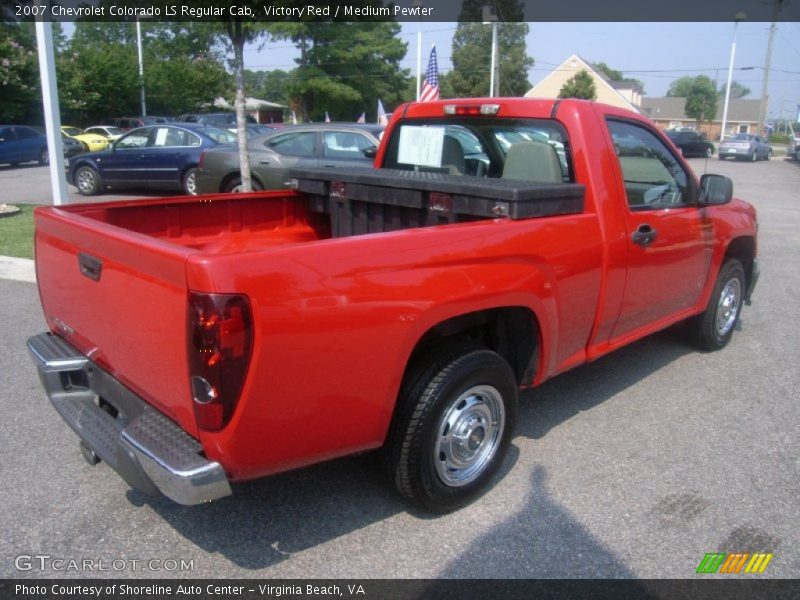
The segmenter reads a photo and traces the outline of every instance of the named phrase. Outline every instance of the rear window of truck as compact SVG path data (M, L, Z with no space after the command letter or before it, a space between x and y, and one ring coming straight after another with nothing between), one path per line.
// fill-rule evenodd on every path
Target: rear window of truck
M402 121L394 130L388 144L383 167L393 169L433 172L479 177L511 179L552 184L574 181L569 142L564 128L556 121L543 119L521 119L467 117L448 119L446 123L440 119Z

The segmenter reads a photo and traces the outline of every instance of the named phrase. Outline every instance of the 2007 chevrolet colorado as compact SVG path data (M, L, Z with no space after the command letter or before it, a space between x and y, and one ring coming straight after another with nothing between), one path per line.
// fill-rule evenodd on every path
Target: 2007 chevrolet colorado
M493 98L410 104L396 110L375 159L376 170L295 172L298 189L36 209L36 258L39 292L50 331L29 339L29 347L51 402L80 437L86 460L106 462L133 486L189 505L231 494L229 482L255 478L352 453L385 446L397 487L407 498L433 511L451 510L474 498L501 464L515 424L518 391L682 320L698 345L707 351L725 347L758 278L755 209L732 195L731 181L711 174L698 180L670 141L639 115L591 102Z

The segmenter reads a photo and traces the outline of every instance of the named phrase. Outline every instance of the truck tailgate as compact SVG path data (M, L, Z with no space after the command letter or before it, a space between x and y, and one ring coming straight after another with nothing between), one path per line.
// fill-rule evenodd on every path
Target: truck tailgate
M48 326L146 401L179 423L187 432L198 436L191 400L186 352L187 287L185 265L190 249L56 208L48 207L35 210L37 277L40 295Z

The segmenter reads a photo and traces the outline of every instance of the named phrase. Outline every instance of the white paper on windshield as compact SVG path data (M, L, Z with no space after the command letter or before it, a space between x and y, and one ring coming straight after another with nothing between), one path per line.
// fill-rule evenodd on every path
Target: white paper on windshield
M445 127L417 126L403 125L400 132L398 155L398 163L430 167L442 167L442 162L443 143L445 131Z
M166 139L169 131L168 128L159 128L156 135L155 146L166 146Z

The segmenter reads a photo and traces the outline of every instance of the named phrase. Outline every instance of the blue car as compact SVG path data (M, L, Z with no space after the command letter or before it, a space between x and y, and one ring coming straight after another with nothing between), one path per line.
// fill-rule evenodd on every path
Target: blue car
M36 161L42 165L49 164L47 141L45 136L31 127L16 125L0 125L0 164L8 164L15 166L20 163Z
M107 188L140 187L183 190L185 194L196 195L196 174L200 155L204 150L223 144L236 143L236 136L228 131L211 126L185 123L175 124L171 123L140 127L129 132L112 144L107 150L83 154L70 161L67 179L83 195L94 195L102 192Z

